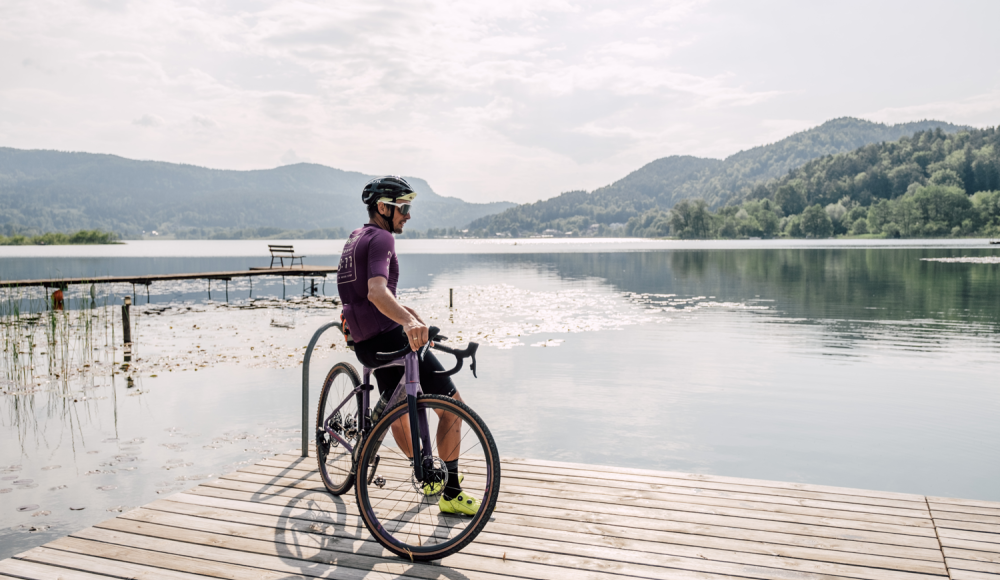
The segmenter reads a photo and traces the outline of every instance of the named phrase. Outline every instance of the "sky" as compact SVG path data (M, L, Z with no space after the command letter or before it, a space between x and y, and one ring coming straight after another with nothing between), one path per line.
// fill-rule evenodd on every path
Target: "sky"
M0 0L0 146L93 152L230 169L264 169L303 161L367 173L424 177L438 193L471 201L534 201L576 189L591 190L615 181L652 160L674 154L721 158L846 115L887 123L935 119L981 127L1000 125L1000 1L830 1L832 2L708 0L525 1L409 0L322 1Z

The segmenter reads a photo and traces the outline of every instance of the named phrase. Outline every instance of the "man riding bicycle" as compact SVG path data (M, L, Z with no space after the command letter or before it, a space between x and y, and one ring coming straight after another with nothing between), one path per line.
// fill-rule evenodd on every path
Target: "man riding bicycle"
M355 352L361 364L373 369L381 396L373 411L373 422L377 420L404 375L404 367L397 364L386 366L376 358L376 353L397 351L408 345L415 352L429 341L429 329L416 311L398 302L395 295L400 272L392 233L402 233L404 225L411 218L410 207L417 194L402 177L388 176L370 181L363 189L362 200L368 208L369 222L352 233L345 244L338 271L338 288L343 306L342 317L355 344ZM437 430L437 441L448 475L438 504L442 513L476 514L481 501L464 492L461 487L463 476L458 473L458 460L461 435L458 424L442 421ZM429 350L419 366L421 387L424 393L444 395L462 401L450 377L435 375L433 371L444 371L443 367ZM392 433L401 450L412 459L412 449L408 419L404 417L392 425ZM440 489L428 484L425 490L426 495L435 495Z

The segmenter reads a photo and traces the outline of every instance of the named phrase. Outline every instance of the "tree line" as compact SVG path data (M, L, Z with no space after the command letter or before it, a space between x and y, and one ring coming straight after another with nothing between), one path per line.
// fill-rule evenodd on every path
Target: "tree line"
M38 235L28 235L20 234L0 235L0 246L21 245L75 245L112 244L119 243L119 236L115 233L96 230L82 230L69 234L57 232L51 232Z

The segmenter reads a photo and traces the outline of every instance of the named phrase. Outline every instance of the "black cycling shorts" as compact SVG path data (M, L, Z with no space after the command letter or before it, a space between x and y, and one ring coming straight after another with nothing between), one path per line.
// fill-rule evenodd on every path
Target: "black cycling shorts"
M355 344L355 353L361 363L370 369L386 363L376 359L375 354L381 352L395 352L409 345L409 341L401 326ZM452 397L457 391L450 377L436 375L431 372L445 370L432 351L428 350L419 368L422 391L427 394L438 394ZM390 396L405 374L404 366L391 366L374 370L380 394Z

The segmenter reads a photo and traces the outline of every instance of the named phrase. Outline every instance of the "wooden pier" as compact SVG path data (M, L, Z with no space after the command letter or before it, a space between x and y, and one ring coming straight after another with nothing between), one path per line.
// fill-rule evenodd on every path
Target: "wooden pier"
M1000 580L1000 502L953 499L833 487L519 459L504 459L500 498L494 516L477 540L460 553L434 563L413 563L390 557L370 537L359 519L353 495L333 497L324 491L312 458L301 458L295 450L166 498L0 562L0 578L90 580L113 578L169 579L238 578L271 579L306 578L378 579L396 577L457 580L517 578L607 580L631 578L698 580L729 578L780 580L884 579L889 580Z
M234 278L264 276L322 277L337 272L337 267L329 266L301 266L297 267L269 268L253 268L243 271L165 274L132 276L118 276L58 278L27 280L0 280L0 288L7 287L31 287L38 286L50 288L61 288L71 285L90 284L125 283L148 286L154 282L201 279L230 281Z

